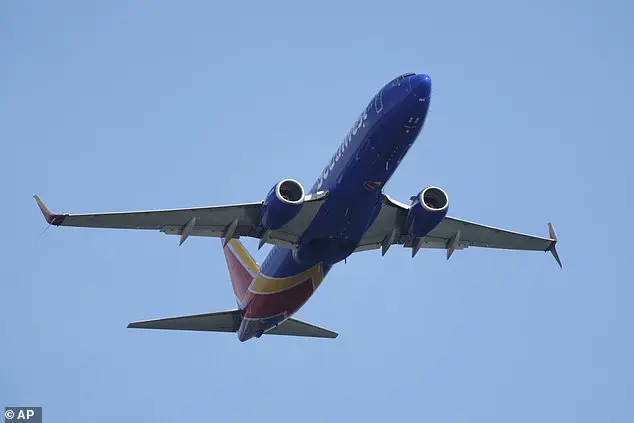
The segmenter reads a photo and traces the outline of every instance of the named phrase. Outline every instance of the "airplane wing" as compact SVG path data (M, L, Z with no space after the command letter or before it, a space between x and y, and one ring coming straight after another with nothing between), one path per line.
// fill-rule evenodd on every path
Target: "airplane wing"
M433 230L420 240L416 240L409 236L405 223L409 206L394 200L385 194L382 207L375 221L364 236L355 252L381 248L383 255L392 244L402 245L412 249L412 257L416 254L419 248L430 248L447 249L447 259L457 250L463 249L471 246L478 247L515 250L548 251L552 253L559 266L563 266L555 248L557 238L552 224L548 222L549 234L548 238L524 234L488 226L447 216Z
M268 233L260 226L260 212L263 202L256 202L230 205L175 209L84 214L55 214L50 211L37 195L34 197L47 222L51 225L94 228L134 229L155 230L171 235L180 235L182 244L188 236L199 236L233 238L244 236L261 239L261 244L267 243L289 247L296 243L315 216L327 196L327 192L321 191L315 194L307 195L300 212L294 219L279 229Z

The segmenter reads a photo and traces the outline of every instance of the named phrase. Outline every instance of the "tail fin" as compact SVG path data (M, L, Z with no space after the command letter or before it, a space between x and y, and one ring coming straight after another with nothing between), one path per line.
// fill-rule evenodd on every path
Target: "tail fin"
M258 271L260 268L240 241L236 239L230 239L224 248L224 252L232 283L235 296L241 308L242 308L247 290Z

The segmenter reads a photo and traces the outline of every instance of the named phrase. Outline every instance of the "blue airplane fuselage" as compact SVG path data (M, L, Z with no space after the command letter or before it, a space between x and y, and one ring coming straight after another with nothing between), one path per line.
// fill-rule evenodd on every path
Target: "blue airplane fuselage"
M371 226L380 210L382 202L382 188L392 175L418 136L424 124L431 98L431 79L425 74L404 74L387 84L376 94L363 111L308 193L313 194L319 191L328 191L327 198L314 219L303 234L294 249L274 246L260 267L259 276L270 279L284 279L292 282L291 287L278 295L256 296L245 308L245 317L238 332L239 339L243 341L254 336L259 337L262 333L286 320L306 302L334 264L347 258L357 247L367 229ZM303 282L311 287L302 289Z

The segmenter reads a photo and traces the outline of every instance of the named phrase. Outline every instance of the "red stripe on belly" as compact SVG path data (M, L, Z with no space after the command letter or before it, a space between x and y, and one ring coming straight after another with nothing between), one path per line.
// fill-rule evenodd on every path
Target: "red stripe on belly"
M272 294L254 294L245 311L245 317L250 318L262 318L269 317L282 312L286 312L290 314L294 313L298 309L308 300L313 293L313 288L312 277L303 282L285 291Z

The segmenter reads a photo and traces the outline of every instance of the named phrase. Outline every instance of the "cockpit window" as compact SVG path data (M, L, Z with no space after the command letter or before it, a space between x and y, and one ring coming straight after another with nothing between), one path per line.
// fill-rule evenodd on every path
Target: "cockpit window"
M417 75L414 73L407 73L395 78L392 82L392 86L400 84L401 81L412 76Z

